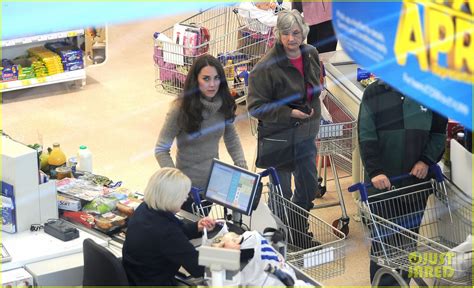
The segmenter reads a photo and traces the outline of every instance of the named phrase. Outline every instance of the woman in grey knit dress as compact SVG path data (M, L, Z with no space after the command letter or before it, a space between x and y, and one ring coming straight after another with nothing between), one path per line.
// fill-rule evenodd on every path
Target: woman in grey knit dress
M210 55L202 55L195 60L188 73L184 86L183 92L172 104L169 110L155 147L155 157L161 167L175 167L179 169L190 178L194 187L205 188L213 158L219 158L218 148L220 139L223 137L225 145L235 165L247 169L247 164L245 160L243 150L234 124L236 105L233 97L231 96L222 65L217 59ZM175 138L177 147L176 162L172 160L170 153L171 146ZM183 206L185 210L190 211L192 201L189 197Z

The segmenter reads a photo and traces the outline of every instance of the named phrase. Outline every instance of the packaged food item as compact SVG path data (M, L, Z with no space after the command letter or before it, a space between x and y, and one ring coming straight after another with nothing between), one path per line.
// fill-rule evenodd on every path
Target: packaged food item
M77 159L78 163L77 169L81 171L84 171L92 173L92 154L90 150L87 146L83 145L82 144L79 148L77 155Z
M109 232L118 228L123 227L126 223L126 221L127 217L113 213L109 212L100 216L96 216L95 219L95 227L98 228L104 232Z
M48 161L49 166L50 170L50 174L51 178L55 179L56 177L56 168L62 166L66 164L66 157L64 153L61 149L59 143L53 143L53 148L49 154Z
M55 170L56 174L56 179L59 180L66 178L71 178L73 177L71 167L63 166L59 167L58 166Z
M366 87L377 80L377 79L374 74L373 74L366 70L359 68L357 68L357 81L360 82L362 86Z
M90 213L97 214L101 215L110 212L115 209L118 202L118 199L114 197L98 197L89 203L84 206L83 211Z
M65 195L59 193L58 192L57 197L58 208L63 210L74 211L80 211L82 207L80 199L76 199L72 197L69 197Z
M95 224L95 219L92 215L82 211L65 211L62 216L68 220L72 222L80 224L88 228L92 228Z

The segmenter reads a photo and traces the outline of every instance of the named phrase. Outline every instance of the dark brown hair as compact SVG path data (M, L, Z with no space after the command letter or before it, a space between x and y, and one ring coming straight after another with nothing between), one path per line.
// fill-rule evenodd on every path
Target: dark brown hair
M181 110L178 120L179 125L188 133L193 133L200 130L203 119L202 115L203 105L200 100L201 96L201 92L199 88L198 77L201 70L205 67L210 66L215 68L221 80L216 96L222 98L222 105L219 111L223 113L226 121L234 122L236 107L235 99L231 96L222 64L213 56L206 54L198 57L195 60L189 71L185 81L183 93L179 97L177 100L180 106Z

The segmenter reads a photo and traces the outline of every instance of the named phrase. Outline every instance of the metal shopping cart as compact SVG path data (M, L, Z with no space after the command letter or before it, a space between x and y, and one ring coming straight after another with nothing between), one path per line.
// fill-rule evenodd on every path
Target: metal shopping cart
M402 276L402 271L418 283L426 284L423 278L437 278L447 285L472 285L472 263L463 259L462 255L450 254L452 248L465 241L466 237L471 234L471 211L472 203L454 195L448 195L440 168L436 165L429 168L436 174L436 179L406 186L368 196L367 189L371 184L358 183L349 187L349 192L360 191L362 200L361 215L363 221L367 226L367 234L372 243L371 260L377 262L382 268L375 275L372 285L377 287L383 275L388 274L393 276L402 287L408 285ZM450 227L454 225L458 228L453 232L446 233L446 221ZM412 176L404 175L390 179L392 183Z
M341 231L347 236L349 232L349 222L339 179L338 168L350 176L352 173L352 152L355 147L357 120L352 116L338 99L327 91L323 102L332 118L331 122L322 120L316 140L318 155L318 175L322 175L319 179L321 183L319 190L321 198L325 194L327 187L327 182L328 178L327 167L330 165L338 198L338 202L327 203L316 205L315 209L335 206L340 205L342 212L341 218L334 220L332 226Z
M345 269L345 235L340 231L336 229L329 224L283 197L277 174L275 168L270 168L260 173L262 177L269 177L269 181L266 186L268 189L263 192L259 205L268 205L273 217L278 219L279 229L287 235L286 240L286 259L294 268L299 270L305 275L316 281L327 279L342 274ZM198 205L193 206L194 214L199 216L208 215L215 219L229 219L223 207L214 203L212 203L205 207ZM247 228L252 230L252 226L250 223Z
M273 44L273 37L272 28L261 23L256 19L245 17L245 11L232 5L217 6L203 11L159 33L154 34L155 87L161 92L166 94L177 95L183 91L185 78L194 60L202 54L210 54L219 59L223 65L231 93L236 99L237 104L246 100L248 80L248 73L259 60Z

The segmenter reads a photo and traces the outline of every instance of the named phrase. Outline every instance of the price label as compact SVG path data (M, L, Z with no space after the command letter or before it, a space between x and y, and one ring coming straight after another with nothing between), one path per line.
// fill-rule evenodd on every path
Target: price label
M38 77L37 79L38 83L45 83L46 81L46 77Z
M67 37L73 37L77 36L77 32L75 31L71 31L67 33Z
M5 88L3 83L0 83L0 90L4 90Z
M21 80L22 86L27 86L31 85L31 80L29 79L23 79L25 80Z

